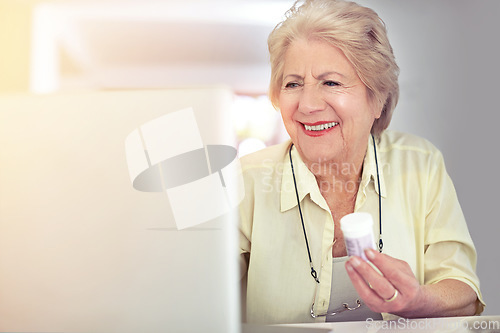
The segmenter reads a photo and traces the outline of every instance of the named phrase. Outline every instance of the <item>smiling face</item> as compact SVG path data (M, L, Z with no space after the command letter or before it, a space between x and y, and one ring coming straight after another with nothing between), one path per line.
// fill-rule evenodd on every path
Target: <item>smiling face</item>
M370 98L366 87L359 78L351 64L341 50L324 41L299 39L289 45L284 60L283 80L279 96L279 105L282 117L287 131L305 163L311 168L312 163L354 163L358 165L362 162L366 149L371 128L375 119L380 117L381 107Z

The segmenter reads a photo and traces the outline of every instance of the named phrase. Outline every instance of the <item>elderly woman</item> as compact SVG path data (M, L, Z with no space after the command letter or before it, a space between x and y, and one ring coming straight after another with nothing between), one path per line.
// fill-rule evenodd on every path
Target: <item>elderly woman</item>
M398 99L398 68L382 22L374 11L354 3L337 0L308 0L300 6L296 5L287 13L287 18L276 27L268 39L272 70L269 98L279 110L291 141L259 151L242 159L246 196L241 206L240 247L246 282L246 321L257 323L280 323L359 320L404 317L468 316L480 313L484 307L475 270L476 253L451 181L446 172L442 156L429 142L411 135L386 131ZM373 217L378 251L365 249L368 262L356 256L348 257L340 223L341 217L354 212L369 212Z

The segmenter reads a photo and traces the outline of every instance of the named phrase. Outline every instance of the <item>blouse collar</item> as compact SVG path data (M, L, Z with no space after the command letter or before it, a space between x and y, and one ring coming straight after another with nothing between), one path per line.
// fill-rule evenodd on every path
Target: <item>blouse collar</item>
M308 193L312 201L325 210L329 211L329 208L324 198L321 194L315 177L302 160L297 150L294 145L291 154L299 198L301 202ZM283 170L281 186L281 212L287 211L297 205L297 201L294 182L290 163L289 152L291 140L283 162ZM372 138L370 135L363 166L362 178L358 192L366 193L366 187L373 184L376 193L379 193L377 178L377 170L373 145ZM387 167L386 163L379 152L383 151L377 143L377 156L379 169L380 187L380 195L385 198L386 196L386 188L384 178L384 172Z

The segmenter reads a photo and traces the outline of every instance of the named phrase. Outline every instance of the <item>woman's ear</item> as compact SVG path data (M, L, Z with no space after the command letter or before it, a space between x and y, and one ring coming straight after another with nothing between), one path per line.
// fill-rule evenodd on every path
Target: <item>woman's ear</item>
M372 113L374 117L374 119L378 119L380 118L382 114L383 108L385 106L385 102L387 99L387 95L383 96L381 96L381 98L377 97L377 94L367 88L368 92L369 104L372 110Z
M378 99L377 98L373 98L372 101L373 114L375 119L379 119L381 116L384 105L384 103Z

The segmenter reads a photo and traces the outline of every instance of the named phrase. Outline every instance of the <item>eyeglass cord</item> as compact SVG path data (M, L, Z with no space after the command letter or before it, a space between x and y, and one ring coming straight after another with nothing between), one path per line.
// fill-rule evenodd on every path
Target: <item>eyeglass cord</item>
M291 153L292 148L294 144L292 142L292 144L289 150L289 156L292 174L294 182L295 190L298 206L300 216L306 245L311 269L311 275L317 283L321 283L320 282L317 276L317 273L314 268L311 256L307 237L304 222L300 204L300 201L298 193L296 180L293 165Z
M294 184L296 196L300 217L306 245L309 261L311 269L311 275L317 283L321 283L313 266L313 263L311 255L307 236L302 212L298 192L296 180L291 153L294 144L292 143L289 149L289 156L291 168ZM379 243L378 245L379 251L381 254L383 249L382 232L382 228L381 205L381 192L379 171L375 139L373 135L371 135L373 143L374 149L374 153L377 175L378 190L379 226Z
M382 232L382 214L381 209L382 211L381 202L381 193L380 182L379 171L377 155L376 145L375 140L373 135L371 135L373 143L376 168L377 174L378 191L379 215L379 241L378 248L379 246L379 251L381 254L383 249Z

